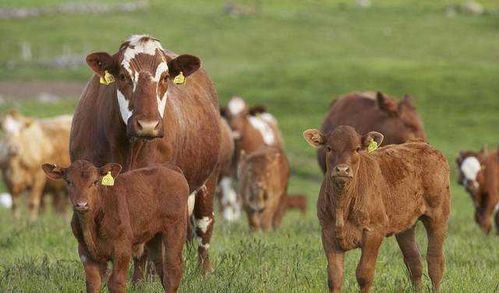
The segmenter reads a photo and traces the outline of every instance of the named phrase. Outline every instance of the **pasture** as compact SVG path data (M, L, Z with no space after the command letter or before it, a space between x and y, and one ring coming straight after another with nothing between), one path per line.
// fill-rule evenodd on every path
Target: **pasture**
M35 60L49 60L67 51L84 56L91 51L115 52L123 39L134 33L148 33L160 39L164 47L179 53L189 53L200 56L216 85L222 105L233 95L241 95L253 104L264 104L278 119L291 165L290 192L307 194L309 203L307 216L292 211L284 217L282 229L268 234L249 234L245 217L237 224L224 223L218 215L210 251L216 272L204 278L196 268L196 247L185 248L185 270L180 292L326 292L326 260L322 249L315 205L322 177L314 153L301 136L306 128L318 128L333 98L354 90L380 90L394 96L411 95L424 122L429 142L445 154L452 169L452 210L446 247L446 271L442 285L443 292L499 292L499 235L485 236L474 222L471 200L456 180L455 157L460 149L478 149L484 144L494 147L498 144L499 123L499 19L498 14L445 16L446 5L459 1L398 1L394 0L376 1L368 8L358 7L354 1L315 1L309 0L261 1L255 14L235 17L224 12L224 1L154 1L144 10L93 15L58 15L0 21L0 84L41 82L47 84L81 83L81 89L91 75L89 67L54 68L45 66ZM8 210L0 208L0 292L80 292L85 290L84 273L77 254L77 244L71 233L68 219L62 219L48 210L37 223L28 225L26 220L14 223ZM377 263L373 292L406 292L411 290L407 272L395 241L392 236L384 241ZM34 96L10 97L0 88L2 97L1 112L17 107L23 114L41 117L73 112L80 93L42 102ZM344 292L356 291L355 269L360 254L357 250L346 254ZM59 1L7 0L6 7L52 5ZM136 288L129 287L129 292L161 292L161 284L155 279ZM32 57L29 62L20 57L20 46L24 41L31 45ZM426 244L425 229L417 228L418 241L424 258ZM496 11L499 6L494 0L481 1L487 10ZM235 1L236 4L252 6L254 1ZM430 281L425 272L424 281L426 289L430 288Z

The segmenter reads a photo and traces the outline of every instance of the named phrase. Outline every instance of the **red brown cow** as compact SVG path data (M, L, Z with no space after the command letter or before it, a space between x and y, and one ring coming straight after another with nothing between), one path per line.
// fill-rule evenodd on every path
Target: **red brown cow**
M189 184L191 193L195 193L195 204L193 211L196 237L199 241L198 252L198 260L205 273L213 270L208 257L208 249L214 225L213 208L213 198L218 178L219 169L218 164L221 141L219 117L218 97L213 84L205 70L200 68L200 59L191 55L178 55L163 48L158 40L145 35L134 35L121 45L118 51L112 55L102 52L87 55L87 62L96 75L91 78L84 91L75 112L70 139L70 148L71 160L85 159L98 166L108 162L120 163L127 171L159 163L170 162L181 168Z
M385 137L384 144L400 144L409 140L418 138L426 141L426 135L423 128L423 124L409 96L405 96L402 101L398 103L391 98L380 92L364 92L362 93L351 93L337 99L332 103L329 111L321 127L322 133L328 133L340 125L348 125L353 127L360 133L366 133L370 131L377 131L383 133ZM326 153L320 148L317 153L319 164L324 174L327 168L324 164Z
M478 153L470 151L461 151L456 161L459 169L459 174L458 183L464 186L466 190L470 195L475 207L475 220L477 223L486 234L490 233L492 226L492 218L495 212L495 220L496 232L499 236L499 152L488 152L485 147Z
M118 176L122 168L119 164L110 163L98 168L88 161L78 159L67 168L61 168L51 164L44 164L42 168L50 179L64 179L67 183L74 212L71 224L73 233L79 244L78 253L85 269L87 292L100 292L103 275L107 275L107 264L111 261L113 265L112 272L107 283L110 292L125 292L126 288L128 269L134 248L145 242L148 255L153 262L162 282L165 292L177 292L182 276L182 253L186 237L188 184L180 169L174 166L158 166L135 169Z
M421 291L422 266L420 253L415 238L415 224L420 219L426 228L428 239L427 257L429 274L435 292L439 292L440 284L444 271L444 254L443 247L450 209L449 168L444 155L424 142L410 142L399 145L389 145L377 150L373 146L375 141L380 146L384 136L377 132L370 132L362 137L351 126L339 126L327 135L316 129L310 129L304 132L304 137L309 144L326 152L326 170L317 204L317 213L322 229L322 240L328 263L328 284L331 292L340 292L343 278L344 253L349 250L360 247L362 252L356 275L361 292L369 292L373 282L376 260L381 243L385 237L395 234L411 279L417 290Z
M257 150L248 155L242 152L239 169L240 185L240 194L243 200L243 205L248 217L249 226L253 231L258 230L268 231L273 228L277 228L280 224L284 213L286 200L286 194L289 176L289 163L286 156L280 148L263 146Z

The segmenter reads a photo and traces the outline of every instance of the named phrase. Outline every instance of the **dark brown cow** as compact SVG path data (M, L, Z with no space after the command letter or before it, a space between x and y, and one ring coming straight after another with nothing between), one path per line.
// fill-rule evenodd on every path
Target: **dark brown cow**
M110 55L106 53L94 53L87 56L87 62L96 74L87 84L75 112L70 139L70 148L71 160L86 159L99 167L108 162L121 163L126 170L144 167L158 163L170 162L181 168L190 186L190 192L196 194L195 203L193 210L196 238L200 240L198 248L199 262L205 273L213 270L208 257L208 249L214 223L213 212L213 198L218 178L218 164L221 141L219 118L218 97L212 82L205 70L200 68L200 61L197 57L189 55L179 55L163 49L159 41L148 36L134 35L121 45L117 53ZM110 75L114 76L114 83Z
M384 144L400 144L411 139L418 139L426 140L426 135L423 128L423 124L413 105L409 96L405 96L403 100L398 103L389 97L380 92L366 92L362 93L352 93L337 99L332 103L329 111L321 127L322 133L328 133L340 125L348 125L353 127L360 133L366 133L370 131L377 131L383 133L385 137ZM317 155L320 167L325 173L325 152L319 148Z
M411 278L418 291L421 291L422 266L420 253L415 238L415 224L420 219L426 228L428 239L428 248L427 255L429 275L435 292L439 292L440 284L444 271L444 254L443 247L450 209L449 168L444 155L424 142L411 142L398 145L390 145L377 150L368 146L375 142L380 145L384 136L377 132L370 132L362 137L351 126L340 126L327 135L316 129L310 129L304 132L304 137L309 144L326 152L326 170L317 204L317 213L322 229L322 240L328 263L328 284L331 292L340 292L343 278L344 253L349 250L361 247L362 253L356 275L361 292L369 292L373 282L376 260L381 243L385 237L395 234Z
M466 190L470 195L475 207L475 220L477 223L486 234L490 233L492 226L492 218L495 212L495 218L496 232L499 236L499 151L489 152L484 148L481 152L461 151L456 161L459 169L458 183L464 186Z
M268 231L273 228L277 228L280 224L284 213L286 200L286 194L289 176L289 163L286 156L280 148L263 146L256 151L248 155L242 152L239 169L240 185L240 194L243 200L243 206L247 214L250 227L253 231L258 230Z
M74 212L71 224L73 233L79 243L78 252L85 269L87 292L100 292L103 275L106 275L108 262L112 261L113 268L107 284L110 292L125 292L126 288L128 269L134 247L145 242L148 254L154 264L162 282L165 292L177 292L182 276L182 252L186 237L188 184L180 169L174 166L156 166L137 169L118 175L122 169L121 165L111 163L98 168L88 161L77 160L67 168L60 168L52 164L44 164L42 168L50 179L64 179L67 183ZM115 178L112 185L105 185L104 178L110 175Z

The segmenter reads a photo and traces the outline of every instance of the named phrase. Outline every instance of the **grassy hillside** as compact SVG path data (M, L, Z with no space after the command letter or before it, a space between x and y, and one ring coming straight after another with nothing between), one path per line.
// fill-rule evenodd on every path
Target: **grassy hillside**
M454 157L460 149L478 149L482 144L497 145L499 129L499 17L490 15L482 16L458 15L446 18L444 11L446 6L457 1L375 1L369 9L357 7L354 1L261 1L260 11L255 15L235 18L223 13L224 1L151 1L149 10L99 15L64 15L18 20L0 20L0 80L86 81L92 75L85 66L65 70L48 68L20 59L20 46L25 41L31 45L34 61L52 59L68 49L73 53L84 55L92 51L116 51L122 40L132 33L149 33L159 38L165 47L180 53L190 53L200 56L215 82L223 103L236 93L255 103L265 103L279 120L292 166L291 191L309 195L309 211L305 217L295 213L287 215L282 229L266 235L249 235L245 219L238 225L226 225L218 217L211 252L217 272L204 279L195 269L195 249L189 248L186 254L186 269L182 285L182 292L324 292L326 288L325 259L320 242L319 227L315 214L315 203L321 179L313 151L300 136L304 129L319 126L333 97L355 90L382 90L391 95L411 94L424 121L430 142L446 154L452 167L452 214L446 246L447 269L442 286L444 292L499 292L499 236L483 236L473 221L471 200L456 183ZM76 253L76 245L67 222L49 213L33 226L12 222L8 211L0 209L0 292L71 292L84 290L83 272ZM394 239L385 240L378 262L374 287L374 292L400 292L409 290L408 274ZM73 112L77 100L73 99L52 104L40 104L35 101L20 101L0 105L0 111L15 107L27 114L41 117ZM359 251L347 254L344 289L347 293L356 290L355 272ZM160 283L155 280L131 292L161 291ZM417 229L422 252L427 245L422 226ZM487 8L494 9L499 7L494 1L483 1ZM25 0L23 6L43 3ZM235 1L250 6L254 1ZM425 284L429 287L429 279L425 272ZM16 3L8 0L6 5L12 6ZM46 5L52 5L57 1L49 0Z

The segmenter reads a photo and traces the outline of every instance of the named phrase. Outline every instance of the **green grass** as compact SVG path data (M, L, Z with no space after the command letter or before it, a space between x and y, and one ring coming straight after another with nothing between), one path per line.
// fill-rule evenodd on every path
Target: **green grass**
M0 80L60 80L85 81L91 76L87 67L70 70L45 69L21 62L19 68L8 68L3 65L6 60L19 60L19 45L23 40L32 43L34 59L49 59L60 54L65 44L81 54L101 50L113 52L129 34L147 32L161 39L164 46L180 53L191 53L200 56L215 82L223 103L234 93L243 96L253 103L264 103L278 118L292 166L291 191L308 194L310 207L305 218L293 212L285 217L282 229L266 235L249 235L245 219L238 225L226 225L218 217L210 252L217 271L204 279L195 268L195 248L186 249L186 267L182 287L182 292L324 292L326 288L325 258L321 247L318 222L315 215L315 204L321 179L314 153L300 136L304 129L319 126L333 97L355 90L379 89L396 96L411 94L424 121L430 142L446 154L452 167L452 212L446 248L447 269L442 286L443 292L499 292L499 236L483 236L474 222L471 201L456 182L454 158L460 149L479 149L483 144L496 145L499 121L499 29L499 18L495 16L465 16L445 17L443 12L445 5L459 1L375 1L370 9L357 8L352 1L262 1L262 14L235 19L222 13L223 1L198 1L151 1L152 8L146 11L92 16L55 16L13 21L0 21L0 67ZM84 276L76 251L76 245L67 222L49 213L33 226L12 222L8 211L0 209L0 292L72 292L84 290ZM403 292L409 290L408 275L393 237L386 240L378 259L374 292ZM32 101L0 105L0 111L15 106L27 114L41 117L73 112L76 100L69 100L54 104L38 104ZM347 254L344 292L357 291L354 271L359 257L358 250ZM136 292L162 290L158 281L130 290ZM418 239L423 251L426 244L423 227L418 227ZM487 7L498 8L496 1L484 1ZM430 283L425 272L425 284L428 288Z

